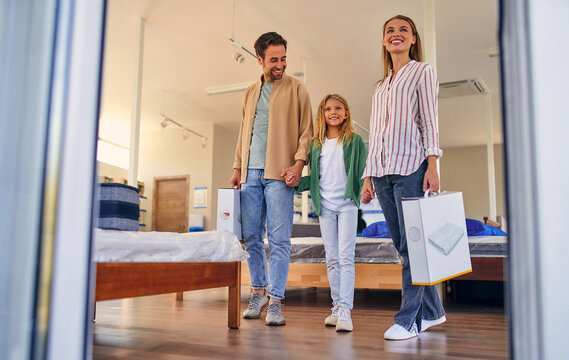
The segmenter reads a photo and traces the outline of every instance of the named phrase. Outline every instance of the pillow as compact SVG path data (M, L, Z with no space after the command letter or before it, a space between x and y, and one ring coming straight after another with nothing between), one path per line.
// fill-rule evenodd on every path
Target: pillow
M362 232L362 236L372 238L391 238L391 235L387 226L387 224L385 221L381 221L372 224L366 227Z
M466 219L467 233L468 236L507 236L507 233L495 227L487 225L480 221L472 219Z

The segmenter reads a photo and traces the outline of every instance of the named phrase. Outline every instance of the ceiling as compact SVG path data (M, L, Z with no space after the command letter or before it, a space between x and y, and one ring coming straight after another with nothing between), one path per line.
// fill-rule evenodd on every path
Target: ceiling
M303 72L299 79L305 81L315 110L323 95L334 92L344 95L350 103L353 119L368 129L372 95L376 82L382 77L381 54L381 28L385 20L396 14L403 14L412 17L423 35L423 0L286 0L109 0L105 39L104 71L100 129L100 137L125 146L129 145L130 123L136 87L136 71L139 18L145 18L141 111L141 132L159 130L162 113L189 128L198 124L217 124L238 133L243 92L207 96L204 88L255 81L262 72L255 58L245 53L245 61L239 64L232 59L236 51L229 39L233 36L251 51L257 36L268 31L277 31L288 41L288 74ZM485 144L488 137L486 118L492 117L494 142L501 142L499 57L489 57L489 50L497 47L497 5L495 0L435 0L435 17L437 71L441 82L478 77L487 84L492 96L470 96L439 100L440 143L443 148L450 147ZM365 132L359 131L365 139Z

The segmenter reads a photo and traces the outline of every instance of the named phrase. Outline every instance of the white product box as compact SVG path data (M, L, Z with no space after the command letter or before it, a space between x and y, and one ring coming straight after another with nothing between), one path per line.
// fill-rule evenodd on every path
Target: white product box
M240 197L240 191L232 188L218 188L217 225L217 230L226 230L235 234L239 240L242 240L241 220Z
M431 285L472 271L465 219L463 200L461 192L444 192L428 197L411 198L403 199L402 203L410 264L412 283L416 285Z

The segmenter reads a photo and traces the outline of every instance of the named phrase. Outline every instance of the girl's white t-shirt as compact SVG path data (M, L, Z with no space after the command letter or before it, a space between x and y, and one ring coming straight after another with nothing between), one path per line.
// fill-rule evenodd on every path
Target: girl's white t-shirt
M333 139L326 139L322 145L322 149L320 155L320 176L319 181L321 201L321 205L326 208L333 211L338 211L347 206L356 206L351 199L344 199L345 192L347 181L347 177L345 168L343 148L342 144L338 144L338 138Z

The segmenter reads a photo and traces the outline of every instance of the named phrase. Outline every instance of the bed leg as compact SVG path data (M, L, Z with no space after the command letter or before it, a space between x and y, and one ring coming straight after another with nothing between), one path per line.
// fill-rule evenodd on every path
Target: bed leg
M228 295L228 327L232 329L238 329L240 325L240 303L241 293L240 295L241 287L241 262L236 262L235 269L235 283L233 286L229 286Z
M175 295L174 296L175 300L179 301L183 300L183 292L177 292L173 294Z

